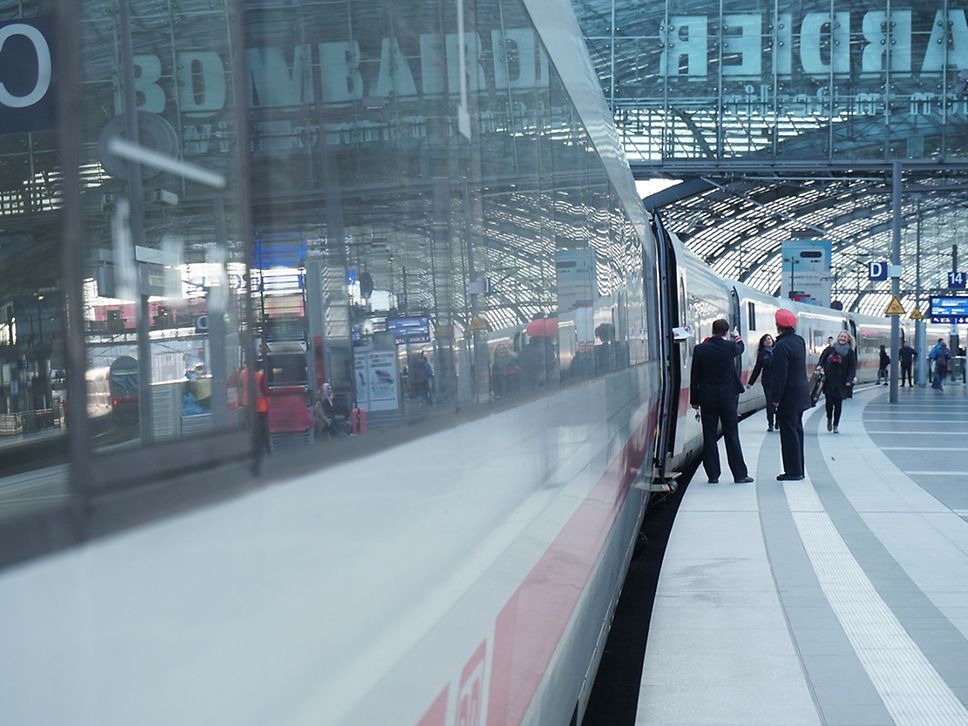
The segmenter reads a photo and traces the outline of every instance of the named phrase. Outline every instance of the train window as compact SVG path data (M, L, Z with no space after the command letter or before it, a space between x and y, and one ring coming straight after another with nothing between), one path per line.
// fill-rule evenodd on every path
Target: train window
M0 526L51 508L65 509L69 498L66 475L68 388L73 372L67 373L64 280L62 264L64 248L60 147L53 114L56 95L53 90L29 108L17 109L5 105L2 123L2 210L0 214L0 417ZM4 9L4 21L20 19L48 35L53 25L43 25L41 16L53 16L57 3L52 0L30 0ZM10 63L16 66L18 50L8 43ZM22 59L23 68L33 67Z
M242 350L251 331L246 312L253 305L266 318L288 321L301 313L302 279L297 268L306 255L300 234L288 229L261 236L250 277L246 258L239 183L240 160L228 131L219 139L204 130L233 126L236 93L217 94L211 68L215 57L230 59L228 14L206 15L202 24L193 5L174 11L171 25L158 25L149 8L131 2L127 15L108 25L100 22L101 10L88 3L81 5L80 64L87 113L81 117L82 167L97 170L89 185L93 190L83 212L90 261L83 290L87 402L71 402L71 412L85 410L90 446L96 454L95 483L100 486L116 479L132 484L151 477L151 471L130 471L107 460L142 448L176 442L181 453L167 458L166 466L191 462L190 449L199 460L215 457L212 435L233 432L239 445L246 443L242 375L247 362ZM178 57L191 72L169 71L183 80L168 90L155 85L133 87L143 64ZM129 133L135 127L141 140L152 139L154 154L177 158L172 164L155 161ZM187 125L183 112L205 115L205 127ZM259 297L251 301L246 280L253 280ZM267 350L274 342L265 335L260 341ZM200 61L196 47L208 49ZM177 91L187 83L195 92ZM130 34L130 48L120 39Z
M409 424L408 435L425 435L428 421L496 402L509 406L594 377L622 376L656 350L654 279L646 279L640 207L615 190L603 159L541 43L522 45L532 21L521 2L498 0L491 11L470 15L490 84L515 79L513 93L494 93L470 84L468 131L447 94L449 49L427 42L430 36L457 37L457 17L425 2L402 27L383 0L343 3L261 3L258 12L239 12L245 3L176 3L160 14L156 3L120 2L105 23L105 4L23 0L4 16L44 17L65 6L76 10L76 52L78 111L62 127L81 172L69 178L58 165L58 131L46 126L2 135L10 214L0 215L4 287L0 305L0 438L3 461L19 470L66 462L67 438L78 452L77 491L83 496L147 484L167 496L158 483L228 460L275 456L281 448L301 448L307 461L323 460L310 446L339 446L353 434ZM339 83L298 83L293 65L324 75L339 47L358 49L361 72ZM60 273L66 223L78 257L67 276ZM631 384L608 387L630 397L628 410L638 410L642 388ZM377 67L387 38L395 38L390 59L399 72ZM401 64L406 57L426 60L414 78ZM509 27L520 52L504 53Z
M754 331L757 329L756 324L756 320L755 301L748 301L747 306L747 311L748 331Z

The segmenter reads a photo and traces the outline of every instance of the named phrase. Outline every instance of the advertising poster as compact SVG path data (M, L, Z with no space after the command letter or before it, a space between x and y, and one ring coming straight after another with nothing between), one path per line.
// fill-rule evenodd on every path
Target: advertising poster
M366 368L366 354L361 352L354 356L354 382L358 407L364 410L369 410L369 390L367 373Z
M596 269L595 250L591 248L559 249L555 254L559 310L562 314L576 309L593 307L597 292L596 283Z
M396 354L392 351L372 351L366 354L367 366L368 390L368 411L379 411L394 410L398 408L398 383L396 359Z
M830 240L791 240L782 243L781 250L782 259L781 298L828 307L831 301L831 267L832 245Z

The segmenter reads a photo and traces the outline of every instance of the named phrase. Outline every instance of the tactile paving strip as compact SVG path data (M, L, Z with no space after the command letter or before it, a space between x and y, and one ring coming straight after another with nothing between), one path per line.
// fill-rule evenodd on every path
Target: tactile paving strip
M786 484L784 488L792 515L805 549L825 595L855 651L893 719L900 725L948 726L968 725L968 711L936 671L877 592L854 557L828 515L809 480Z

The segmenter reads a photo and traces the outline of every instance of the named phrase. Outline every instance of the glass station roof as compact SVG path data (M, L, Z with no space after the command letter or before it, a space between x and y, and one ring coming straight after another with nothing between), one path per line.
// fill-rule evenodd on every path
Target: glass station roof
M965 159L968 155L968 2L951 0L904 6L884 0L669 0L660 3L629 0L573 0L577 14L636 178L678 178L685 183L647 201L647 206L659 208L669 226L718 271L774 294L780 287L780 244L788 239L817 238L833 240L834 299L863 312L882 313L891 283L867 284L865 259L889 259L891 218L890 166L894 158L912 162L904 177L903 292L910 305L916 292L918 231L920 236L922 290L943 286L952 263L951 248L963 236Z

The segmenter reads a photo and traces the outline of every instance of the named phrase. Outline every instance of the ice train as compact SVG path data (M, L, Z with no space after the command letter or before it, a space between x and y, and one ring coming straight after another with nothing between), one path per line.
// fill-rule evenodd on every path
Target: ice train
M851 329L860 343L860 380L874 380L878 347L889 339L889 321L780 301L715 274L643 209L569 3L524 0L514 23L533 24L542 55L528 67L555 77L541 88L556 105L555 123L574 126L540 131L541 165L589 149L598 166L559 170L558 217L587 222L574 239L609 247L595 236L619 237L625 285L598 299L590 311L560 310L556 322L492 333L490 356L509 344L530 363L515 397L495 389L496 405L474 406L378 447L373 432L343 442L357 454L343 457L329 441L316 447L317 468L251 487L245 494L127 530L0 572L0 724L195 725L419 724L423 726L581 722L653 483L662 480L698 452L701 430L688 408L689 370L694 347L720 316L739 329L747 345L740 373L750 373L759 336L773 330L773 314L780 304L797 311L813 364L829 336ZM477 9L478 34L467 47L528 36ZM453 201L441 175L441 196L432 205L440 214L461 202L466 179L456 179ZM516 177L502 166L494 186L524 179L554 181L544 167ZM741 394L744 413L764 405L759 387ZM250 477L242 465L201 473L206 477ZM389 32L381 44L385 59L404 58ZM562 226L544 235L555 255ZM415 25L401 12L398 31ZM534 203L535 214L552 207Z

